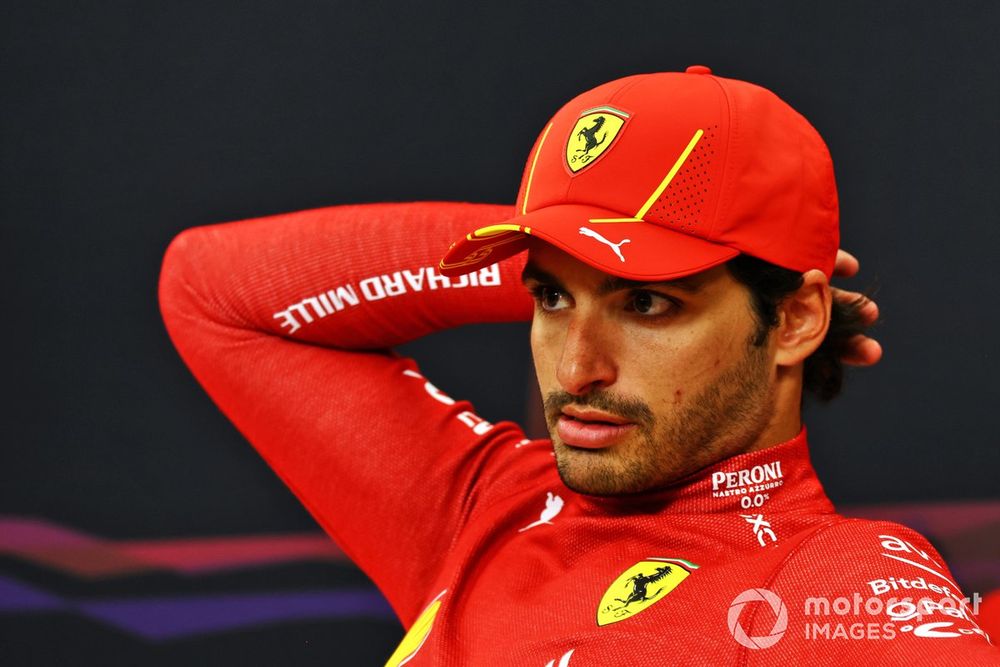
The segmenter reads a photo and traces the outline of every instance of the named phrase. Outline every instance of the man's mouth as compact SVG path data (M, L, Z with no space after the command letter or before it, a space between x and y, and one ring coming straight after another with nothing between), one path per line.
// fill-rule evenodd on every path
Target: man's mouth
M557 422L556 430L561 440L570 446L588 449L603 449L617 444L635 428L636 424L616 415L588 409L579 409L569 406L563 409Z

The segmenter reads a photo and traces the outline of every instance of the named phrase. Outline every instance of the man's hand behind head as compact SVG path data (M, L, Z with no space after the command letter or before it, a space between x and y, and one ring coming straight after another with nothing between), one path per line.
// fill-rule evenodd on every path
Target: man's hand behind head
M844 364L856 366L872 366L882 358L882 348L878 341L863 334L856 336L849 341L849 346L841 358ZM878 305L867 295L857 292L831 287L833 299L842 304L850 304L858 301L862 302L859 312L866 327L875 323L879 315ZM833 276L847 278L855 276L860 268L860 263L854 256L840 248L837 254Z

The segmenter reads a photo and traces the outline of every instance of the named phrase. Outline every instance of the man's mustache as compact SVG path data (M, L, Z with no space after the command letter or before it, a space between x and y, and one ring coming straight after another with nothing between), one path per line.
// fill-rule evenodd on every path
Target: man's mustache
M638 399L617 396L605 390L597 390L587 394L577 396L564 391L556 391L548 393L545 397L543 402L546 418L551 424L557 420L564 407L572 404L581 407L589 407L619 416L642 427L650 428L655 420L652 411L646 403Z

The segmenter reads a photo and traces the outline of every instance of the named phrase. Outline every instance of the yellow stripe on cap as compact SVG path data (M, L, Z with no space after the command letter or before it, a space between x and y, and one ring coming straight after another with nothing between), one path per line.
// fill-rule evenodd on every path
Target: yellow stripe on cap
M650 197L634 217L641 220L666 188L686 160L697 143L704 134L703 130L698 129L688 144L666 176Z
M471 237L481 238L488 237L507 232L518 232L522 231L522 227L519 225L506 223L508 224L500 224L492 225L480 228L472 232L472 234L469 238L469 240L475 240Z
M533 158L531 167L529 172L522 204L521 215L526 214L527 205L534 172L539 155L550 130L552 129L553 123L550 122L543 134L538 147Z

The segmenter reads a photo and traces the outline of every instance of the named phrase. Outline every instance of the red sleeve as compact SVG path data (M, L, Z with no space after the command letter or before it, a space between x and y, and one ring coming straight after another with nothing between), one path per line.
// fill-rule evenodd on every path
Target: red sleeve
M771 647L747 651L747 665L780 665L795 664L1000 665L1000 652L977 622L978 603L976 594L968 598L959 588L943 558L922 535L902 525L888 522L847 519L818 531L797 549L765 587L777 595L787 610L787 623L782 638ZM765 637L781 631L775 615L760 605L753 621L754 629L749 634Z
M202 386L323 527L378 584L405 624L417 614L442 556L472 510L502 490L502 468L495 459L524 437L519 428L507 422L491 426L473 414L470 404L452 401L422 378L413 363L386 349L439 329L468 323L528 320L532 305L519 280L523 257L459 279L446 279L434 269L449 243L471 228L507 219L511 207L452 203L415 203L336 207L192 229L181 233L169 247L162 268L159 297L170 338Z

